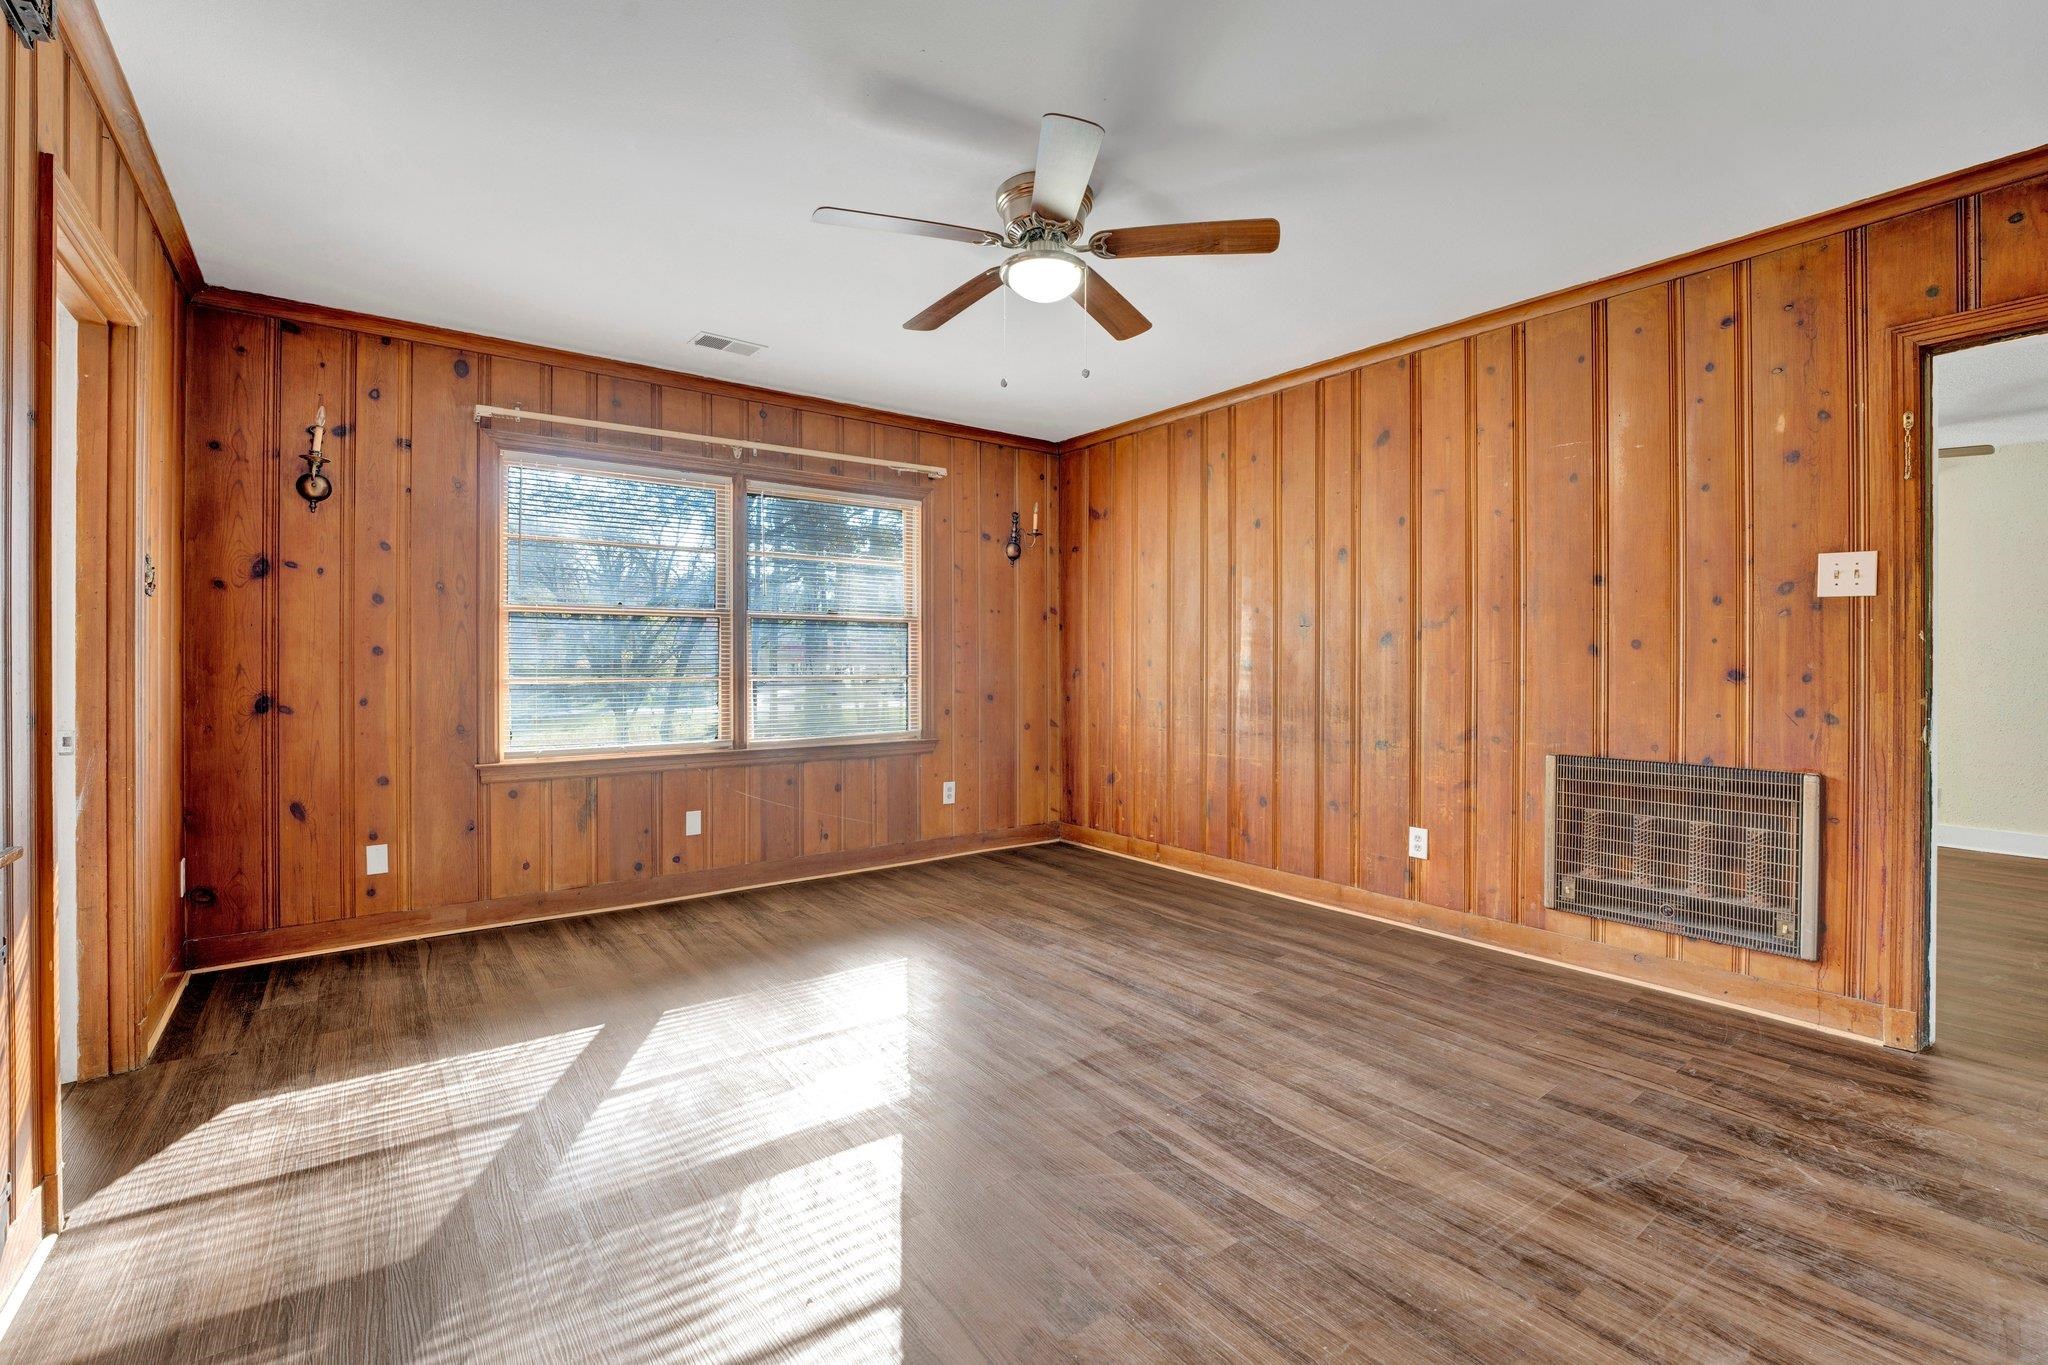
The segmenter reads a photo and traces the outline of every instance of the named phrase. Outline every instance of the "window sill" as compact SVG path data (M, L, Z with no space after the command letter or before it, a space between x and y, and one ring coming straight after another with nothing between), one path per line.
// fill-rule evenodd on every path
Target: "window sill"
M937 737L923 736L898 739L857 738L843 741L760 746L744 749L674 750L531 757L482 762L475 765L481 781L486 784L637 773L672 771L928 754L937 748Z

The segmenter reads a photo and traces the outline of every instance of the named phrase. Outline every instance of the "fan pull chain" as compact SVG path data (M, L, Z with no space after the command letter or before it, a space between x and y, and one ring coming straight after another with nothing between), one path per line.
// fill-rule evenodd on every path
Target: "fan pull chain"
M999 379L999 386L1006 389L1009 385L1007 377L1007 371L1009 356L1007 322L1008 298L1010 291L1003 287L1001 305L1002 355L1001 375Z

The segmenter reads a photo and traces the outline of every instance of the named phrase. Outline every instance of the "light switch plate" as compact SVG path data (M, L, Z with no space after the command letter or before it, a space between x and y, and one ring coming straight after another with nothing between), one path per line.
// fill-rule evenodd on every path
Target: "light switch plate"
M1817 597L1873 597L1877 590L1877 551L1872 551L1820 553L1817 564Z
M389 860L388 845L379 843L366 846L365 853L365 875L387 875L389 871Z
M687 810L685 816L685 837L701 836L702 832L702 810Z
M943 783L942 790L942 803L946 805L956 804L956 783L950 780Z
M1410 826L1408 834L1408 854L1410 858L1426 860L1428 856L1428 832L1426 828Z

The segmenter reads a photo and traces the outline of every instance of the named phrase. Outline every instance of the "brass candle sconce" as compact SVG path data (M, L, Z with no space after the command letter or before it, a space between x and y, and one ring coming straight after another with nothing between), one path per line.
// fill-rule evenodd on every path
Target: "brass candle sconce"
M1028 533L1021 531L1021 514L1013 511L1011 531L1004 548L1005 556L1013 565L1020 559L1024 548L1024 538L1027 534L1034 541L1041 537L1042 533L1039 527L1039 505L1034 503L1032 527Z
M317 409L314 423L306 429L309 437L309 450L300 457L306 462L306 471L297 478L295 485L296 491L307 503L310 511L317 511L320 504L334 493L332 481L323 471L330 458L322 453L327 429L324 402Z

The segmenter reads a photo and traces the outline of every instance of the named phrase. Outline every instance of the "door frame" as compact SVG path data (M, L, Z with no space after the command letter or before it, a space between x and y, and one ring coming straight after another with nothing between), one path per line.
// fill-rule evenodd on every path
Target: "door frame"
M1934 948L1934 776L1930 750L1934 632L1931 586L1934 562L1932 503L1936 448L1933 427L1933 361L1940 354L2048 330L2048 294L1964 311L1890 328L1892 393L1898 397L1891 429L1898 432L1904 477L1915 485L1899 502L1906 561L1902 564L1903 626L1918 632L1917 649L1910 635L1899 640L1902 674L1898 695L1911 701L1888 718L1894 728L1891 750L1899 766L1897 792L1918 805L1913 818L1897 820L1898 842L1885 851L1898 870L1893 941L1911 950L1894 954L1886 1041L1896 1047L1925 1048L1934 1035L1932 964Z
M40 155L34 306L34 403L38 414L55 411L57 309L64 308L85 324L108 326L106 528L103 544L79 546L82 565L96 556L105 574L106 609L95 666L105 669L106 701L98 725L80 724L80 759L91 745L106 764L105 841L95 855L106 860L106 1007L112 1020L132 1017L130 947L136 881L133 857L119 857L133 831L137 756L134 679L142 565L135 516L141 348L139 330L149 310L90 210L48 153ZM57 1233L62 1220L53 764L52 533L56 511L51 494L55 422L34 421L30 538L33 663L31 741L32 801L29 858L33 889L31 1004L36 1022L36 1180L41 1188L43 1234ZM118 1066L130 1064L134 1031L109 1027L109 1045Z

